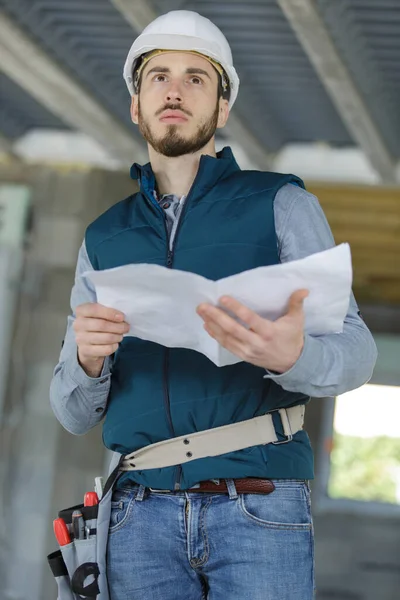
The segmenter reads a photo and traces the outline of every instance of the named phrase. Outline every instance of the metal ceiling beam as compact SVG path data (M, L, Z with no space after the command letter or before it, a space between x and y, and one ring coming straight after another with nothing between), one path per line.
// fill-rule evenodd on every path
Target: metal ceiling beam
M112 3L132 27L136 33L140 33L148 24L157 18L158 14L149 3L144 0L111 0Z
M368 157L372 165L379 174L383 182L396 183L396 173L395 162L388 149L382 136L353 80L351 75L341 57L317 8L315 0L277 0L283 12L298 38L302 46L338 111L349 132Z
M274 155L263 146L259 142L244 124L233 108L230 113L229 118L224 130L227 136L240 143L249 160L255 167L263 170L272 168ZM111 0L126 20L132 27L137 35L152 21L159 16L147 0Z
M51 112L76 129L86 133L98 142L123 163L130 164L134 161L144 162L148 160L147 153L144 146L137 142L121 123L115 118L73 78L63 71L62 67L51 58L7 17L0 13L0 54L2 55L1 68L6 75L37 100Z

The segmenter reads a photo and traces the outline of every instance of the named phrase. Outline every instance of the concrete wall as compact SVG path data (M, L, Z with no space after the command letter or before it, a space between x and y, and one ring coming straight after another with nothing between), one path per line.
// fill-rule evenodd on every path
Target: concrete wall
M79 168L56 169L36 166L28 167L12 163L0 165L0 181L24 183L32 187L33 222L26 255L26 268L18 306L7 399L5 409L14 418L1 433L1 450L0 461L2 477L3 520L0 530L0 600L55 600L55 585L45 559L46 555L56 548L51 523L60 508L77 503L84 491L92 489L94 477L104 472L105 454L101 439L101 427L96 428L84 436L72 436L59 425L49 406L48 389L65 330L77 253L87 224L111 204L125 197L136 188L127 174ZM400 523L398 518L340 512L315 515L318 600L396 600L400 582ZM325 401L313 399L307 410L307 428L315 450L317 464L320 459L319 448Z

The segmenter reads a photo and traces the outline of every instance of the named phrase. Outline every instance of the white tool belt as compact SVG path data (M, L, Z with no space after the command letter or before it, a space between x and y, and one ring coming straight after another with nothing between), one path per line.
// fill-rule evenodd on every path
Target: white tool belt
M300 405L288 408L278 409L267 414L247 420L178 437L152 444L126 455L121 465L121 471L132 471L168 467L186 463L197 459L220 455L242 449L262 444L280 444L290 442L293 435L302 429L304 421L305 405ZM281 419L286 440L279 441L275 431L272 416L273 412L278 412Z

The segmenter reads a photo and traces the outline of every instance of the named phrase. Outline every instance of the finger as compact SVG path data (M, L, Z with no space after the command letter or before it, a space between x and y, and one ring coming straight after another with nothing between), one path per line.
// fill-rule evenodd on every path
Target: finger
M242 342L231 336L228 336L225 334L218 328L212 325L204 324L204 328L210 336L218 342L223 347L239 357L243 360L247 360L247 355L245 351L246 346Z
M259 335L247 329L228 315L222 310L212 306L204 313L205 325L218 337L218 341L225 347L229 340L234 340L243 346L257 349L261 346L262 339Z
M232 312L237 317L250 329L254 332L264 337L268 336L272 330L272 322L260 316L255 312L232 297L226 296L222 296L219 301L222 307Z
M118 343L118 344L123 340L123 336L119 334L106 333L96 332L80 332L76 334L76 341L78 346L85 345L85 346L96 345L108 345Z
M84 303L86 304L79 305L76 309L76 315L84 317L105 319L110 321L119 322L123 322L125 317L122 312L112 308L96 303Z
M116 334L121 334L126 333L130 330L130 326L127 322L118 323L104 319L88 318L84 317L80 317L75 320L74 325L75 331L106 332Z
M289 300L287 314L291 313L291 315L295 316L299 315L303 313L303 304L305 299L309 294L309 290L305 289L300 289L291 294Z
M229 335L244 343L250 345L255 345L257 337L255 333L247 329L230 316L224 311L218 308L212 306L208 306L205 308L201 308L201 304L197 311L199 315L203 318L206 324L218 329L222 333L220 334Z

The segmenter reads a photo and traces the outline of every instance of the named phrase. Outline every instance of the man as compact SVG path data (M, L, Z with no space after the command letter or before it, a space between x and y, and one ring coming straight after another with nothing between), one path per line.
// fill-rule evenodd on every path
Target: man
M263 319L233 298L221 298L221 308L203 304L197 309L209 334L243 361L220 369L200 353L180 348L171 349L123 334L130 328L120 312L97 304L95 292L82 274L85 270L110 268L131 263L151 263L193 272L215 280L255 267L293 260L333 247L335 243L317 199L306 191L296 176L240 170L229 148L215 154L215 131L226 124L239 87L228 42L218 28L200 15L187 11L175 11L155 19L133 43L123 72L132 96L131 115L148 145L150 164L132 167L131 176L139 180L140 192L115 205L88 227L79 255L66 338L51 386L51 404L58 419L69 432L83 435L107 414L103 427L104 445L133 459L114 490L108 544L108 581L112 600L201 600L310 600L314 595L313 535L308 480L313 477L312 452L307 434L298 426L289 436L283 422L314 397L332 396L360 386L370 379L377 353L371 334L359 316L353 296L341 334L312 337L304 332L303 303L309 291L300 289L290 297L286 314L274 322ZM238 429L239 448L231 452L214 452L223 439L214 436L211 449L198 459L188 450L182 464L139 470L134 463L135 450L176 438L189 446L195 432L212 433L215 428L241 423L268 413L275 442L246 446Z

